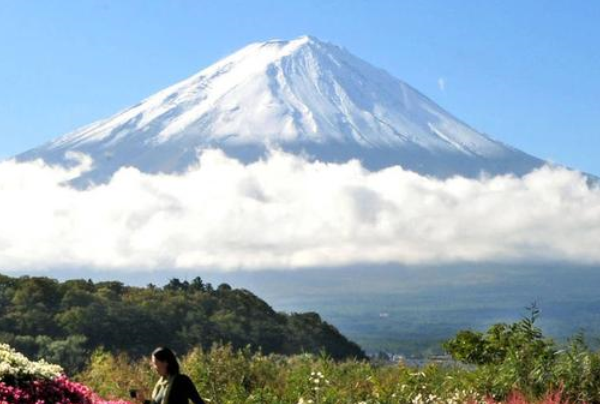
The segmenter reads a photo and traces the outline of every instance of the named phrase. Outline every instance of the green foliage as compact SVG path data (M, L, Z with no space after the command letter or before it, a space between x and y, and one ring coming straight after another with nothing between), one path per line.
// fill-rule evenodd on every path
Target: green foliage
M90 387L102 397L121 398L126 399L129 395L129 390L143 386L150 380L156 380L155 376L155 372L152 368L148 359L135 361L134 363L126 353L113 354L99 347L92 353L85 370L74 378Z
M573 401L591 403L600 401L600 355L589 350L581 333L576 335L565 349L560 350L553 340L545 338L540 328L535 325L540 313L536 305L528 308L529 314L520 321L510 324L495 324L485 334L471 331L461 331L452 339L444 343L444 347L455 359L468 364L478 365L472 372L477 388L498 399L506 399L513 391L518 390L530 399L539 399L554 390L564 391L564 396Z
M231 344L215 344L209 349L196 348L181 358L182 370L191 377L203 397L216 404L250 403L273 404L336 404L340 403L399 404L455 404L493 402L526 403L600 403L600 357L586 348L582 338L575 336L569 347L557 354L552 367L547 370L544 383L535 376L539 364L535 360L531 367L514 364L512 353L508 352L503 363L490 363L481 365L453 366L432 363L420 368L407 367L403 363L392 365L378 365L369 362L352 360L336 361L326 355L307 354L288 356L264 353L247 348L234 349ZM123 354L116 355L100 350L93 357L87 370L79 375L79 379L107 397L116 398L126 397L129 388L137 388L147 397L158 377L150 368L147 359L133 361Z
M555 383L567 392L573 401L592 403L600 403L600 356L596 353L591 352L586 345L583 335L580 333L573 337L565 350L559 352L554 369Z
M535 324L540 315L539 308L534 304L528 308L529 314L520 321L509 325L501 323L491 326L485 334L468 330L461 331L453 338L443 343L444 349L456 360L470 364L482 365L491 364L499 365L511 360L530 362L539 358L552 358L554 344L552 340L544 338L541 330Z
M460 390L467 386L459 376L465 371L458 369L448 369L435 365L429 366L421 371L400 365L394 366L375 366L365 361L348 360L336 361L325 354L308 354L288 356L255 352L248 348L235 349L230 345L215 344L208 350L197 348L180 359L183 371L191 377L203 397L209 399L212 404L252 404L294 404L301 403L326 404L353 403L426 404L445 401L449 404L457 404L464 401L449 401L457 397L464 399L477 397L476 393ZM140 378L148 367L147 360L132 362L125 357L103 352L94 357L86 371L79 376L79 380L110 398L125 398L129 388L135 387L147 396L156 380L156 375L150 374ZM131 379L140 384L132 384Z
M401 364L393 366L348 359L354 357L362 358L362 351L314 313L284 315L274 312L270 306L246 290L233 289L224 283L215 289L198 278L190 283L173 280L164 287L131 288L117 282L70 281L61 283L43 278L8 278L0 275L0 341L9 343L28 355L59 363L72 371L80 371L77 378L104 396L115 398L127 398L129 388L137 388L148 397L157 376L150 366L147 355L157 345L168 344L180 352L184 371L191 376L204 396L217 404L239 403L290 404L366 403L415 404L482 402L487 397L510 402L515 391L521 392L525 401L536 402L562 390L562 398L572 403L600 403L600 354L590 350L581 334L574 336L566 346L560 347L552 340L545 337L537 324L540 313L535 305L531 306L527 316L512 324L494 324L486 332L461 331L443 345L453 358L465 364L458 366L427 365L421 368L411 368Z
M32 277L12 278L0 275L0 342L6 342L33 358L45 357L61 365L71 373L81 370L89 353L100 347L112 353L123 352L134 358L145 356L157 346L166 345L183 354L197 346L208 349L216 342L230 343L235 350L248 346L251 351L261 350L266 353L291 354L305 352L317 353L323 349L334 358L356 357L364 358L363 351L314 313L288 315L276 312L266 303L247 290L230 288L226 283L215 288L198 277L190 282L173 279L163 288L150 285L145 288L128 287L119 282L95 282L83 280L73 280L62 283L52 279Z

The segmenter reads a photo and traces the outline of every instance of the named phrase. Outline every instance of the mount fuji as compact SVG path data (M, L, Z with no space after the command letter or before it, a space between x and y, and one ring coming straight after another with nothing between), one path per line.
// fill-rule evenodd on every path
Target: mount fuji
M145 172L180 172L197 160L198 151L207 148L220 148L229 155L247 163L266 156L272 148L302 154L312 159L328 162L341 162L358 158L367 169L374 170L395 165L426 175L442 178L456 175L475 177L482 173L522 175L546 163L478 132L454 117L412 87L353 55L344 49L309 36L304 36L288 41L276 40L251 44L192 76L147 98L139 103L106 119L91 124L16 157L18 161L28 161L40 158L51 164L71 164L67 152L81 152L93 158L95 166L84 174L86 182L104 182L122 166L133 166Z

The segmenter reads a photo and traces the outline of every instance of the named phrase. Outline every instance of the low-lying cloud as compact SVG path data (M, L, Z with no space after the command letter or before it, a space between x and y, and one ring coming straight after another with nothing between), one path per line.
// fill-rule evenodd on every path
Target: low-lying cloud
M154 175L142 173L133 168L123 168L115 174L109 183L81 190L67 184L90 166L89 159L72 169L49 166L40 161L27 163L0 162L0 269L12 271L58 268L83 268L127 270L210 268L220 270L338 266L362 263L449 263L467 261L528 261L563 260L579 263L600 263L600 189L589 186L582 174L562 168L544 167L522 178L503 176L475 180L462 178L439 180L421 176L396 167L376 172L368 172L356 161L343 164L328 164L307 161L293 155L275 151L267 160L245 165L216 150L203 152L196 165L181 175Z

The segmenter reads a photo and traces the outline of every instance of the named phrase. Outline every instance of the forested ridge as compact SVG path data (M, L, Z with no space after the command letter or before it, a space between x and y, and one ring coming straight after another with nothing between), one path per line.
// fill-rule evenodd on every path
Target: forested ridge
M346 338L333 326L323 321L317 313L277 313L264 301L246 289L234 289L224 283L215 288L198 277L190 282L173 279L165 286L131 287L119 282L93 282L89 280L71 280L62 282L46 277L23 277L17 278L0 275L0 342L8 343L31 357L41 357L75 371L83 366L90 352L99 347L111 352L123 352L133 357L147 355L157 346L166 344L182 354L197 346L208 350L213 343L230 343L233 348L248 347L252 350L267 353L293 354L302 353L325 353L334 359L351 358L364 358L365 354L359 346Z

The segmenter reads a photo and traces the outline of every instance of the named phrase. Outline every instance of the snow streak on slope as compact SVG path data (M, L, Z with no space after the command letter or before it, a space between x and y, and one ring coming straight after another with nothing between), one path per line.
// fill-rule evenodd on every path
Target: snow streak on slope
M508 173L523 174L543 164L540 160L488 138L459 121L410 86L354 56L345 50L312 37L305 36L291 41L272 41L252 44L185 80L157 93L138 104L108 119L95 123L20 156L21 161L40 157L49 162L62 162L65 151L78 151L90 154L98 166L91 172L99 179L106 179L121 166L134 166L146 172L181 171L193 163L198 148L218 147L245 162L255 161L270 148L278 148L293 152L302 152L322 161L344 161L354 158L360 159L368 169L376 169L396 165L422 173L443 177L454 175L476 176L484 171L494 174Z

